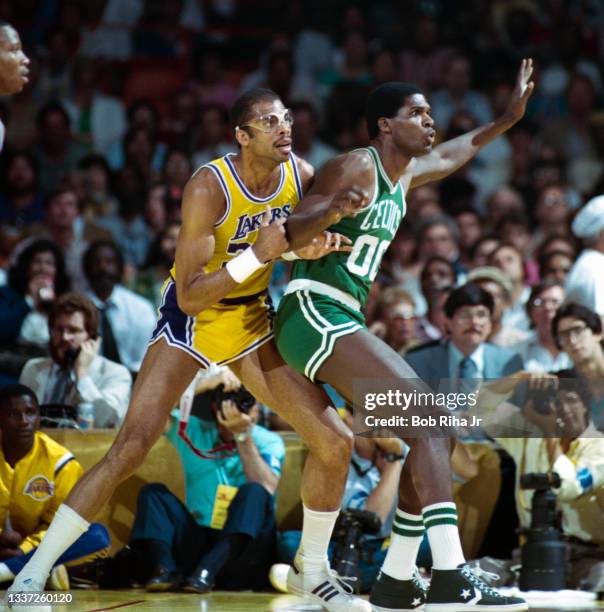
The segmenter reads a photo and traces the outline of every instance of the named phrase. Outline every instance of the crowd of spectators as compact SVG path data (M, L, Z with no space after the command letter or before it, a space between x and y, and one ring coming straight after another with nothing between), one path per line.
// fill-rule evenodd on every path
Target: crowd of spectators
M373 86L391 80L415 81L425 89L441 141L453 138L503 113L521 57L534 57L536 87L523 120L484 149L466 166L439 184L424 185L406 194L407 213L371 291L366 313L368 327L408 359L419 374L429 379L495 378L522 371L540 373L570 369L590 384L590 422L602 429L604 359L600 318L604 316L604 201L604 74L604 5L596 0L418 0L402 3L379 0L351 2L216 0L24 0L0 3L0 17L17 27L31 61L30 81L22 93L0 102L0 116L7 129L0 165L0 384L19 381L31 388L39 404L93 404L96 427L118 427L155 321L163 284L173 262L181 219L179 199L193 170L216 157L237 151L227 113L239 93L258 86L273 88L294 113L293 150L318 168L338 152L369 143L363 117L365 97ZM277 302L287 282L290 264L277 262L271 284Z

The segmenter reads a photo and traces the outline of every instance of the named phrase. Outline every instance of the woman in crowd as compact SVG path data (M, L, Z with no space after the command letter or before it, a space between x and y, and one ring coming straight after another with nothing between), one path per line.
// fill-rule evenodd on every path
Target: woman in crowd
M69 290L70 282L65 270L65 262L60 248L51 240L41 239L32 242L22 250L8 275L8 285L0 288L0 342L7 343L17 341L21 343L45 347L49 340L47 321L47 314L57 296Z

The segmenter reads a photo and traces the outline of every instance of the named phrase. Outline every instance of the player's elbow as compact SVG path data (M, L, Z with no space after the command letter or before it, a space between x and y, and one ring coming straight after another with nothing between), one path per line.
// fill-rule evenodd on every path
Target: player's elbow
M194 317L203 309L203 306L198 303L198 301L193 299L190 292L183 288L179 288L177 285L177 304L180 310L189 316Z

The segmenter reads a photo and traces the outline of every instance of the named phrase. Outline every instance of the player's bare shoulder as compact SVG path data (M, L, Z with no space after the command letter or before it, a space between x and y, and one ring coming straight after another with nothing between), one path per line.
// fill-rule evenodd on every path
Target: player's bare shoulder
M337 156L325 164L315 179L315 184L321 191L325 191L325 187L329 186L328 192L333 192L355 186L363 189L367 189L373 186L374 176L373 162L370 153L365 150L355 150Z
M200 216L213 223L217 221L223 216L226 209L226 199L221 185L213 170L206 166L202 166L190 177L185 186L182 199L183 217L196 216Z
M313 166L309 162L302 158L296 156L293 161L297 166L302 186L302 192L306 193L312 184L315 176L315 171Z

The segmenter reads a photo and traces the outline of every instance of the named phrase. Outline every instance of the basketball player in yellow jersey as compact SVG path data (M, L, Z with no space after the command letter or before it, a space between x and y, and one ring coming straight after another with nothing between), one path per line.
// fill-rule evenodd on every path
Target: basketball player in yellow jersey
M278 96L270 90L255 90L241 97L232 108L232 120L240 153L214 161L196 172L185 187L182 205L183 221L178 241L175 268L164 289L160 319L136 380L126 418L107 456L82 477L58 511L36 553L16 578L10 592L41 591L54 561L89 527L89 522L121 482L136 470L162 431L168 415L201 366L211 361L226 363L258 400L269 406L294 427L309 448L302 484L304 520L301 548L304 569L299 578L300 590L330 611L370 611L369 603L354 597L328 568L327 548L340 505L352 448L352 436L336 414L323 390L287 366L281 358L272 339L266 291L270 273L270 263L289 248L283 223L312 180L312 167L291 155L291 119ZM354 214L367 203L367 197L353 188L330 197L332 222ZM316 244L297 252L300 256L314 257L349 248L340 244L341 237L322 233ZM243 436L236 442L239 453L250 452L250 439ZM317 223L311 214L304 222Z

